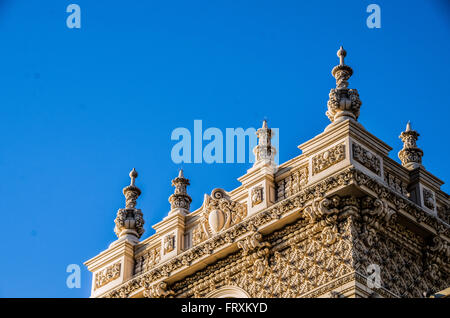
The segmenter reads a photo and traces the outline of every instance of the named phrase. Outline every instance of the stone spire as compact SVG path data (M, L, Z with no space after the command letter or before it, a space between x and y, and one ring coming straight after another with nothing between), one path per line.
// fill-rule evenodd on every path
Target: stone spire
M422 166L422 161L423 151L417 147L416 143L420 134L416 131L412 130L410 122L408 121L405 131L401 133L399 137L403 143L403 150L399 151L398 156L401 161L403 166L411 170L416 168Z
M140 189L135 186L135 180L138 175L137 171L133 168L129 175L131 179L130 185L129 185L122 190L126 200L126 204L125 208L118 210L117 215L115 222L116 225L114 230L119 239L123 238L127 238L133 242L138 242L140 238L144 232L143 223L144 225L143 215L140 209L136 209L137 199L141 193Z
M265 119L263 122L262 128L259 128L256 132L258 139L258 144L253 150L255 157L255 162L253 167L261 165L265 165L268 164L272 166L275 166L274 158L276 153L276 149L271 145L271 140L274 135L273 129L268 128L267 122Z
M348 79L352 76L353 72L352 68L344 63L344 59L347 53L341 46L337 53L341 63L332 69L332 74L336 80L336 88L330 90L328 104L327 102L328 109L326 114L333 124L347 120L345 119L357 120L359 116L359 112L361 104L357 90L348 88Z
M169 197L169 201L171 205L171 210L168 215L174 214L179 209L185 213L189 213L190 205L192 201L191 197L187 193L187 186L190 185L189 180L184 177L183 171L184 170L180 169L178 177L172 180L172 184L175 188L174 193Z

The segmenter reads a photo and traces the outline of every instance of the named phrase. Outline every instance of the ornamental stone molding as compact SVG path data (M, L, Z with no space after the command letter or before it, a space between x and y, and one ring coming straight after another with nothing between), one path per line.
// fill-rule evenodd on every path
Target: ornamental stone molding
M319 173L325 170L335 164L345 159L345 144L340 144L326 150L312 158L312 174L314 175Z
M389 157L390 147L366 130L357 121L361 104L356 90L348 89L348 80L354 71L344 63L345 51L341 48L338 53L341 63L332 70L337 84L330 94L327 114L332 122L322 133L300 146L303 153L278 166L272 159L277 150L271 145L272 131L265 120L257 133L259 141L255 151L255 165L239 178L240 186L230 191L217 188L204 196L203 205L194 211L190 210L191 198L187 192L188 181L181 169L172 183L175 192L169 198L170 210L163 220L153 226L155 234L142 239L144 219L141 210L136 208L140 191L135 184L137 173L135 169L130 173L131 184L123 189L127 205L117 212L115 232L119 238L104 251L85 263L93 274L92 297L118 298L141 297L161 298L198 297L231 297L238 294L247 297L331 297L335 298L354 297L423 297L447 288L450 284L450 197L440 189L443 182L426 170L422 164L423 151L416 146L418 134L409 124L400 137L404 144L399 154L401 164ZM379 285L371 286L368 282L375 264L379 270Z
M379 158L375 155L361 146L356 143L352 143L352 154L353 158L365 167L371 171L378 175L381 175L381 163Z
M205 197L199 223L193 233L193 244L196 245L201 242L226 229L227 229L243 220L247 215L247 206L236 201L232 201L227 193L222 189L214 189L210 195L205 195Z
M119 262L114 264L95 274L95 289L102 287L112 281L120 277L121 263Z
M264 188L260 186L256 187L254 187L251 192L251 197L252 207L259 204L264 201L263 200Z

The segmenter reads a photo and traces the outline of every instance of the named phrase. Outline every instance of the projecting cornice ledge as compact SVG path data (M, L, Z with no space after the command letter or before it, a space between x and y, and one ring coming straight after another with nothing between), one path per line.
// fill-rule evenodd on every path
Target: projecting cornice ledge
M228 229L151 269L137 276L105 293L101 297L125 298L137 295L144 291L154 290L164 282L165 289L159 288L155 296L164 297L172 295L166 284L175 282L205 267L209 264L238 250L243 245L238 243L253 235L257 232L267 234L284 225L300 218L303 214L298 213L310 204L328 196L340 189L354 185L366 192L395 206L397 211L407 218L414 220L417 225L433 236L438 236L443 240L448 242L450 235L450 226L435 216L426 212L406 197L393 191L378 181L353 167L348 168L312 185L258 213L247 218Z

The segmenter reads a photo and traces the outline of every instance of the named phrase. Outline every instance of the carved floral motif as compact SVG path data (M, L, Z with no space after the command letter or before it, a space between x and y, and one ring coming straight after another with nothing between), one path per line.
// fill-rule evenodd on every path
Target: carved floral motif
M317 155L312 158L312 174L314 175L319 173L330 167L335 164L345 159L345 144L339 144Z
M294 194L298 193L301 189L307 185L308 181L308 166L306 165L294 170L294 171L286 177L277 183L277 197L278 201L282 200Z
M142 255L136 258L135 271L136 274L147 271L148 270L158 264L161 258L160 255L160 248L158 245L157 247L150 249L147 251Z
M381 175L381 166L380 159L369 151L365 149L359 145L353 142L352 146L352 150L353 158L367 168L378 175Z
M122 263L118 262L100 271L95 274L95 289L97 289L120 277L121 264Z

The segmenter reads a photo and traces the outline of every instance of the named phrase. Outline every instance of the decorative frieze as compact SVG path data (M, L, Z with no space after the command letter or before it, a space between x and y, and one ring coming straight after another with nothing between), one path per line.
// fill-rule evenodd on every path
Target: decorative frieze
M407 187L406 183L401 179L393 173L385 169L384 172L384 180L390 188L403 195L409 197L409 194L406 187Z
M319 173L341 161L345 159L345 144L339 144L317 155L312 158L312 174L315 175Z
M308 166L304 165L296 169L286 177L277 183L277 202L297 193L304 187L308 184Z
M150 269L160 262L161 258L160 251L160 246L158 246L151 249L150 249L143 254L136 258L135 269L135 274L137 274L141 272L144 272Z
M380 159L375 155L361 146L355 143L352 143L352 155L355 160L371 171L380 176L381 176L381 166Z
M122 263L118 262L100 271L95 274L95 290L99 288L120 277L121 264Z

